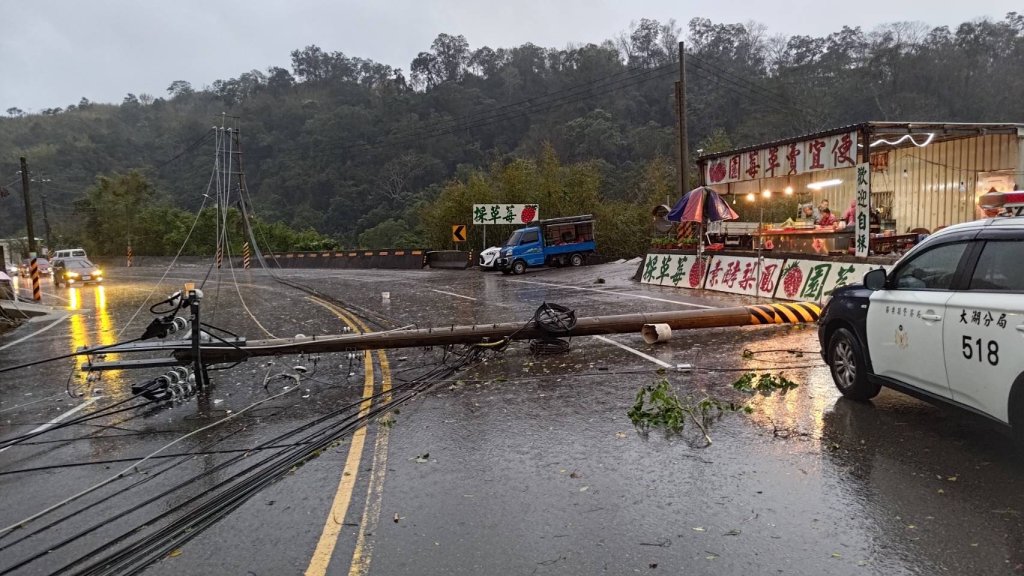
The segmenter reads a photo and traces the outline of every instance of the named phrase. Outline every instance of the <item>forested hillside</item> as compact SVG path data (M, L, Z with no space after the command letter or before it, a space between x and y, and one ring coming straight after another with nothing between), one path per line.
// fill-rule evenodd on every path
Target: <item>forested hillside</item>
M450 224L468 221L472 201L539 201L544 217L566 212L597 211L613 254L625 255L642 246L649 204L675 194L673 81L678 77L677 41L686 40L690 151L720 149L866 120L1024 121L1024 16L1012 12L1000 21L982 20L933 29L917 23L889 23L870 31L845 27L821 37L779 36L757 24L720 24L696 17L684 32L674 23L642 19L619 36L602 43L549 48L528 44L506 48L470 45L471 38L441 34L403 70L311 45L293 52L291 69L252 70L205 87L192 86L187 79L169 78L166 95L129 94L117 106L82 101L28 116L12 105L0 122L0 183L13 193L0 200L0 237L25 233L16 175L19 155L30 158L37 194L46 194L54 233L68 241L90 243L89 217L103 212L99 187L130 180L145 196L138 209L149 217L121 219L150 228L181 220L179 210L196 211L209 182L214 152L211 127L221 123L223 114L239 117L247 181L260 217L299 229L313 228L347 246L445 244ZM176 250L175 237L159 237L143 250L154 253Z

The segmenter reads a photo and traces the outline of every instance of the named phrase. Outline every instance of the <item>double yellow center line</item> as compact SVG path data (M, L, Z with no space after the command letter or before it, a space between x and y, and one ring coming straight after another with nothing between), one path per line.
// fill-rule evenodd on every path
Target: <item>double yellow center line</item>
M357 480L367 432L364 425L353 433L348 453L335 495L318 542L305 573L306 576L325 576L342 530ZM367 534L374 531L379 519L384 476L386 470L387 448L389 433L388 427L378 427L366 501L349 572L350 576L365 574L369 568L372 548L367 539ZM373 357L371 351L364 351L364 370L365 374L362 398L359 408L359 418L365 418L370 410L374 393L374 380ZM328 309L355 332L368 332L368 326L347 311L331 303L315 297L308 297L309 300ZM384 351L377 350L381 375L381 391L387 394L391 389L391 375L388 361ZM383 402L390 400L390 395L385 394Z

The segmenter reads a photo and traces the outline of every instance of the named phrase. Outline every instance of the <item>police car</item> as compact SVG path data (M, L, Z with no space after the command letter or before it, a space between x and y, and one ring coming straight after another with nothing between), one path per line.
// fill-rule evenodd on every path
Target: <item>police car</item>
M874 270L864 276L864 283L838 288L823 310L818 328L822 354L842 395L859 401L875 397L883 385L923 399L956 405L1009 425L1018 441L1024 442L1024 221L1024 192L988 193L979 202L984 209L1000 211L1002 216L952 226L930 235L898 261L890 271Z

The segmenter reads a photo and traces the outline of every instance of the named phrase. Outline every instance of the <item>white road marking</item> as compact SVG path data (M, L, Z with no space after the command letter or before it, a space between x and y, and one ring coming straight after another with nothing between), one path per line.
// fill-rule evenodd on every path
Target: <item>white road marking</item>
M675 368L673 365L648 355L611 339L601 336L594 336L594 338L614 345L664 368L671 369Z
M435 289L431 289L431 291L452 296L460 298L469 299L467 300L477 301L477 298L467 296L445 291Z
M716 308L713 306L703 305L653 297L642 295L618 292L610 290L606 290L553 283L513 279L509 279L510 282L515 282L541 285L560 288L601 293L617 296L621 296L669 303L697 308L707 309Z
M76 413L84 409L99 400L103 396L97 396L56 417L48 422L28 432L27 436L47 429ZM0 448L0 453L5 451L11 446Z
M41 333L46 331L53 327L57 324L68 318L68 315L63 315L44 327L34 332L7 344L0 346L0 351L15 345Z

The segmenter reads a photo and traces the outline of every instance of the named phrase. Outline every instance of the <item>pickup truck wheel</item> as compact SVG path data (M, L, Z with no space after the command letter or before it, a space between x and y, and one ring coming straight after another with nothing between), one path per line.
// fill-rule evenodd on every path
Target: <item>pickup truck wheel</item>
M520 260L516 260L512 265L511 271L513 274L520 275L526 272L526 265L524 261Z
M570 256L570 264L574 267L578 267L583 265L584 259L582 254L579 253L575 253Z
M876 396L880 390L880 385L868 382L866 364L861 347L854 334L845 328L837 328L828 342L828 362L835 384L843 396L855 400L868 400Z

